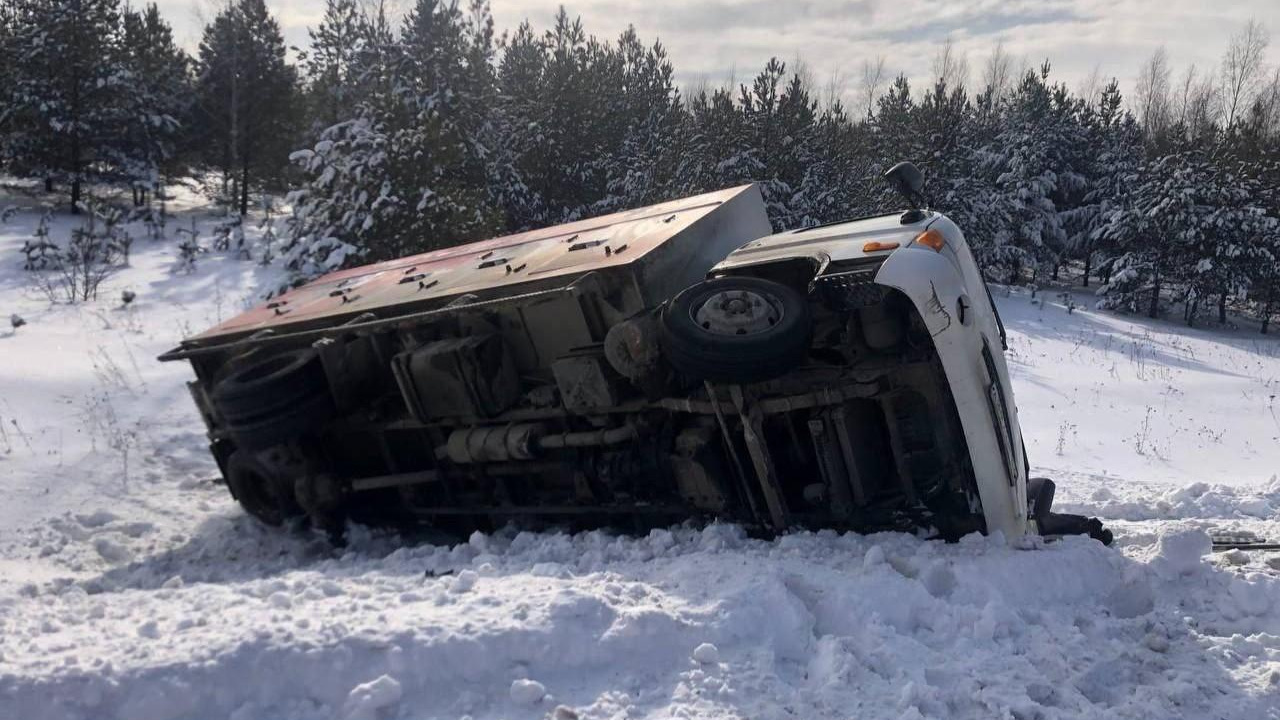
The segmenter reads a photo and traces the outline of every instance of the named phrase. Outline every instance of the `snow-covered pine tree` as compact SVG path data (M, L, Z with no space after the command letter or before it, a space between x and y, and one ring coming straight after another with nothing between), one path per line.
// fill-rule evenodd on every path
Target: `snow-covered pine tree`
M513 59L525 67L503 69L500 90L507 118L504 126L511 134L507 139L513 169L530 194L529 208L537 214L526 218L515 215L521 208L509 208L511 225L522 228L539 226L579 218L590 206L607 196L607 163L600 160L622 135L623 123L609 116L608 94L617 90L607 85L617 58L606 45L586 34L579 19L571 19L562 7L552 28L539 39L517 36L508 52L517 51ZM537 84L523 89L508 85L509 81L532 73L536 76ZM542 54L539 60L532 56L536 49Z
M1047 62L1037 71L1029 71L1010 97L1006 117L996 138L979 152L978 166L983 172L994 176L995 191L989 210L1010 220L991 238L990 247L979 247L976 256L988 272L1015 283L1023 268L1058 263L1066 247L1067 233L1059 204L1071 197L1083 197L1085 179L1077 165L1083 153L1084 139L1082 127L1077 120L1079 102L1060 86L1055 88L1048 83L1049 66Z
M803 227L807 224L805 218L812 216L809 198L823 189L816 186L804 184L811 170L829 150L817 145L818 101L813 98L800 73L793 73L779 97L775 120L776 144L772 153L767 154L765 159L773 177L783 182L790 193L783 200L783 214L774 221L775 227L781 229Z
M68 184L73 212L79 212L84 185L118 171L119 143L127 123L128 72L123 63L119 0L27 0L17 4L8 40L9 52L18 60L9 70L12 75L5 102L0 104L0 115L11 130L6 146L10 164L20 173L45 177L48 189L56 181Z
M298 105L296 69L286 60L286 50L278 24L261 0L237 0L224 6L204 30L198 54L196 133L205 146L205 161L222 171L224 191L236 190L233 199L241 215L248 213L250 188L277 180L285 166L296 135Z
M356 0L326 0L323 18L317 26L308 30L310 45L300 56L300 63L306 83L306 98L312 137L318 136L321 131L349 118L353 107L361 98L360 88L361 78L360 65L367 34L361 25L365 22Z
M15 46L17 14L17 2L0 2L0 171L6 171L12 160L12 152L10 147L14 124L14 118L9 111L10 95L16 79L17 62L18 54Z
M882 180L873 174L867 146L869 139L866 124L852 122L838 100L820 114L812 133L814 150L805 168L799 191L792 198L796 227L809 226L867 214L866 199L877 196Z
M1230 144L1231 155L1241 163L1242 171L1257 183L1253 201L1265 213L1247 247L1253 255L1249 262L1248 279L1248 297L1253 302L1260 320L1260 331L1265 334L1269 331L1272 319L1280 310L1280 74L1276 74L1265 90L1258 95L1245 121L1241 123Z
M1268 332L1272 315L1280 309L1280 72L1274 74L1270 83L1259 89L1247 113L1227 132L1219 157L1221 163L1230 163L1241 178L1240 185L1253 210L1241 246L1241 276L1237 281L1244 292L1240 293L1251 301L1261 321L1260 331ZM1218 297L1218 316L1220 323L1226 320L1226 294Z
M912 96L909 82L905 75L898 75L876 102L875 110L868 122L871 137L869 165L873 177L878 178L897 162L925 157L925 143L916 126L916 104ZM870 183L871 194L866 198L863 213L886 212L902 206L902 199L883 181Z
M743 115L735 104L729 88L719 88L709 92L701 91L689 99L683 141L683 150L677 166L677 184L680 194L688 195L744 183L763 175L764 167L760 150L753 145Z
M1207 158L1202 161L1204 178L1199 188L1199 200L1203 207L1198 241L1189 248L1195 255L1187 288L1197 301L1188 304L1185 317L1188 324L1194 323L1200 305L1216 304L1218 323L1227 323L1227 304L1230 297L1244 294L1255 276L1254 268L1257 263L1269 261L1266 245L1258 242L1268 229L1265 209L1259 204L1264 189L1248 164L1223 158Z
M912 111L910 127L917 153L928 179L927 190L937 208L945 212L963 228L967 240L981 266L990 261L993 243L1003 236L1011 222L1008 207L1001 203L1001 191L997 183L998 174L981 163L982 155L973 150L993 147L1001 124L1007 117L1007 108L995 101L997 88L990 86L971 101L965 87L949 85L946 77L939 77Z
M421 0L406 17L399 37L392 40L378 20L366 23L357 72L362 75L385 69L389 92L376 89L365 95L353 118L324 129L314 146L292 155L308 177L306 185L292 196L295 208L283 249L289 265L304 277L339 266L356 253L374 261L490 236L500 225L500 214L489 201L490 148L497 144L488 110L493 104L493 29L486 2L474 2L466 14L455 3Z
M740 86L739 105L748 146L755 152L759 167L758 173L748 179L759 181L769 215L776 230L793 225L805 211L796 212L792 205L792 200L803 180L805 163L813 158L813 132L816 116L816 101L812 100L798 75L787 80L785 64L773 57L749 87Z
M1208 178L1208 166L1196 150L1185 150L1155 158L1142 164L1099 236L1110 245L1115 256L1110 263L1108 281L1099 287L1100 306L1137 312L1143 309L1151 317L1159 316L1163 290L1187 282L1194 270L1202 270L1196 250L1203 237L1205 208L1201 200L1201 188Z
M306 148L291 154L291 160L302 169L305 180L289 194L287 201L292 207L292 215L287 218L281 252L287 266L293 271L295 282L338 268L377 242L376 214L383 204L380 198L392 188L382 180L382 166L387 160L388 136L380 118L391 117L399 103L394 72L401 50L383 4L378 4L371 12L361 13L357 27L358 36L350 74L353 84L343 92L357 101L349 109L349 117L327 127L316 129Z
M497 94L495 110L496 143L491 155L489 187L492 200L496 206L504 209L506 230L517 231L546 224L546 208L538 191L525 182L522 171L528 163L527 154L536 150L541 123L537 118L545 59L542 40L527 21L521 23L502 48L502 56L497 68Z
M607 139L606 154L600 159L605 177L605 196L593 204L590 211L597 214L650 204L673 197L674 181L679 153L678 139L683 118L673 80L673 69L660 43L646 48L630 26L620 37L614 47L606 49L614 58L606 66L609 71L602 88L603 100L608 105L613 137Z
M1132 114L1124 109L1118 82L1113 79L1100 92L1096 105L1084 108L1083 119L1092 155L1087 164L1088 189L1082 206L1072 211L1068 220L1074 231L1069 241L1072 254L1083 261L1082 284L1088 288L1096 259L1105 264L1118 255L1108 243L1105 231L1117 214L1127 212L1125 200L1137 176L1143 157L1143 140L1141 130Z
M493 23L486 0L473 0L466 15L456 4L439 0L420 0L405 20L398 65L394 71L400 104L387 165L403 204L396 208L400 227L390 226L389 248L374 248L376 257L389 250L391 255L448 246L490 234L499 224L498 212L490 205L487 188L489 147L493 145L494 128L489 112L494 98L494 52Z
M149 3L141 13L127 8L123 15L123 63L129 77L128 88L125 99L128 124L117 151L122 174L133 190L135 206L145 204L149 196L161 187L165 177L180 171L177 143L182 125L188 118L191 107L190 57L174 43L172 29L161 16L156 3Z
M951 90L949 102L936 103L944 125L955 124L952 137L938 144L948 147L948 157L933 160L931 166L941 173L941 178L930 180L931 194L939 209L947 213L962 229L980 267L990 259L995 241L1005 236L1012 221L1007 203L1002 202L1001 191L996 182L998 175L982 163L984 149L993 146L1007 116L1007 88L999 85L1001 78L997 77L968 103L961 106ZM942 97L941 88L936 88L931 95ZM987 273L996 278L998 270ZM934 120L930 125L939 126Z

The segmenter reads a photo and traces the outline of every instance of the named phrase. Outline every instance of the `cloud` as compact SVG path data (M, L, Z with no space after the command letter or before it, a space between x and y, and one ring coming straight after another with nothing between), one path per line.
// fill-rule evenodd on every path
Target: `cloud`
M591 13L615 17L642 17L662 34L676 33L683 34L695 32L721 33L738 29L754 28L771 29L777 31L852 17L866 17L874 11L874 0L840 0L827 2L819 0L798 0L788 3L775 0L711 0L706 2L660 3L639 3L607 0L596 7L593 3Z
M1045 7L992 12L967 12L958 16L923 19L905 28L889 30L878 35L890 41L908 42L920 38L986 37L1015 32L1030 32L1037 26L1054 26L1058 27L1097 20L1079 13L1076 9L1068 7L1053 8Z
M998 40L1029 67L1050 59L1054 77L1073 86L1097 67L1104 77L1117 77L1124 88L1131 88L1141 62L1163 44L1178 69L1194 63L1203 71L1217 64L1230 36L1252 17L1280 34L1280 4L1272 0L1239 0L1211 3L1193 0L563 0L570 15L581 17L588 33L612 39L632 24L645 42L660 39L668 51L681 82L744 82L774 56L790 61L802 57L819 84L836 75L855 77L862 61L884 55L891 73L904 73L918 85L928 80L930 62L946 38L969 57L972 79L979 79L981 62ZM179 39L191 49L198 43L202 18L210 17L222 0L159 0L162 10L173 23ZM549 28L559 3L542 0L490 0L498 29L513 29L526 18L538 29ZM307 27L323 14L323 0L267 0L290 44L305 45ZM393 6L408 7L413 0L393 0Z

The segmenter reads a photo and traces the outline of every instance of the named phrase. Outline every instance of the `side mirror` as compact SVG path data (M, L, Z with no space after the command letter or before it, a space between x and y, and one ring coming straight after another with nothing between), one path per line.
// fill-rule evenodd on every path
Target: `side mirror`
M924 184L924 178L919 169L912 162L899 162L889 169L884 176L887 181L893 188L910 202L915 203L922 195Z

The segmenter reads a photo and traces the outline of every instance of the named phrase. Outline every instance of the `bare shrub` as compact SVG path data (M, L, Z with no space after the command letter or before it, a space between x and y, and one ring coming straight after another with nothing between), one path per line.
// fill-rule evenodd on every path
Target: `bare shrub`
M66 246L60 246L52 240L49 226L50 212L42 216L32 239L25 241L20 250L24 255L24 269L35 273L35 285L53 302L73 303L94 300L102 283L128 261L133 239L121 224L123 213L117 208L91 199L84 204L89 211L83 225L72 230Z
M123 248L108 234L97 232L95 217L91 214L85 227L74 229L69 243L60 251L60 262L56 272L56 290L67 303L83 302L96 299L99 286L124 263L127 256L127 244Z

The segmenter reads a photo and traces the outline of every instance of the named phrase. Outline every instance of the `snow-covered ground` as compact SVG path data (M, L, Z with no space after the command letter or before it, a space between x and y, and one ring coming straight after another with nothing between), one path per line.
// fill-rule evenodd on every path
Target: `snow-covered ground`
M266 530L241 514L220 485L184 385L187 367L153 360L182 336L233 314L278 278L277 270L215 254L202 256L191 275L176 273L176 241L136 241L130 268L110 280L96 303L51 306L21 269L17 249L34 228L39 214L28 208L0 225L0 648L0 719L532 718L1280 718L1280 553L1208 553L1207 530L1280 537L1280 342L1250 333L1199 330L1039 302L1023 291L997 292L1009 338L1021 418L1036 471L1058 480L1060 507L1103 516L1118 534L1111 550L1084 539L1011 548L997 536L948 545L904 535L796 534L771 542L748 539L735 527L676 528L644 537L497 533L453 548L411 543L358 529L342 551L313 538ZM172 226L214 222L193 197L186 197ZM36 204L32 198L0 194L0 206ZM60 215L53 236L61 241L74 222ZM124 288L138 293L126 308L119 300ZM28 322L10 333L10 312Z

